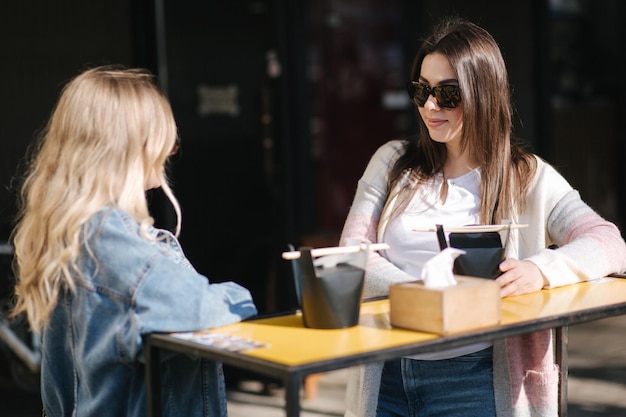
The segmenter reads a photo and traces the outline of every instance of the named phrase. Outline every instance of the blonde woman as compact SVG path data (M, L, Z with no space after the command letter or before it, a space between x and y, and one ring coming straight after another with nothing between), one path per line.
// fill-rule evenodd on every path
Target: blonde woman
M41 394L45 413L50 417L75 416L146 416L146 407L142 336L152 332L190 331L227 324L257 314L249 291L232 282L213 284L191 267L174 234L153 227L145 195L147 189L161 187L177 212L177 235L181 225L180 209L166 179L165 168L168 157L177 147L177 129L168 100L156 87L150 74L143 70L114 67L97 67L83 72L65 86L36 149L23 185L20 217L13 235L17 277L15 314L25 313L33 330L42 334ZM176 355L163 362L163 409L166 415L187 417L226 415L226 404L220 364Z

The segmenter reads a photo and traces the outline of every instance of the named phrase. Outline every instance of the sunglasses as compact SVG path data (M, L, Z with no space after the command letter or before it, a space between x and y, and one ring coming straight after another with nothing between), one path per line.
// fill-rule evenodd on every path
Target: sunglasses
M434 87L429 87L428 85L414 81L410 81L407 85L409 95L414 103L419 107L423 107L428 99L428 97L432 95L439 107L449 109L455 109L461 101L462 101L460 87L456 85L442 85Z

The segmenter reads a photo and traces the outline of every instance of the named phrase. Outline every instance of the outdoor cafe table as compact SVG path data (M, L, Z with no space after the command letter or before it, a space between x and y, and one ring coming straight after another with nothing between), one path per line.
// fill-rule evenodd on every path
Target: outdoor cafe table
M446 336L390 327L388 298L362 303L359 325L350 328L325 330L304 328L300 312L264 318L259 318L191 334L152 334L146 337L146 368L148 415L154 417L161 416L160 373L160 352L164 350L192 355L196 357L220 361L226 364L281 379L285 388L285 412L288 417L300 416L300 391L304 377L310 374L325 372L361 364L384 361L413 354L424 353L546 329L555 329L557 362L561 366L560 401L560 415L565 416L567 412L567 331L569 325L626 314L626 279L607 277L598 280L502 299L502 319L500 325ZM216 335L234 341L253 341L262 346L236 352L202 340Z

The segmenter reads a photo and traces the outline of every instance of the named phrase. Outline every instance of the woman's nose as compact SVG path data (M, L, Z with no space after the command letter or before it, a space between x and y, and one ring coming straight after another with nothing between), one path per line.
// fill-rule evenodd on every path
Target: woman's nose
M425 108L433 108L436 110L440 109L436 98L431 94L430 94L427 99L424 105Z

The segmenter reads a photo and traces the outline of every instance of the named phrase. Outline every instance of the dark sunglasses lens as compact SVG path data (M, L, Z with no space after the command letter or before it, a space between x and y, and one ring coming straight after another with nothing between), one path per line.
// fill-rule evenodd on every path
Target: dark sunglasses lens
M424 106L429 96L433 93L434 93L427 85L423 84L418 84L416 88L415 99L415 100L419 106Z
M430 90L428 86L421 83L411 82L408 84L409 90L409 94L411 98L415 104L421 107L425 104L430 94Z
M439 106L445 108L456 108L461 101L460 91L457 86L445 85L434 88L435 97Z

